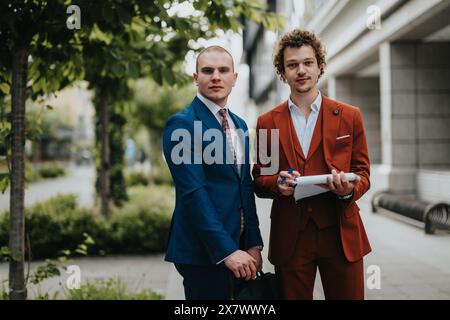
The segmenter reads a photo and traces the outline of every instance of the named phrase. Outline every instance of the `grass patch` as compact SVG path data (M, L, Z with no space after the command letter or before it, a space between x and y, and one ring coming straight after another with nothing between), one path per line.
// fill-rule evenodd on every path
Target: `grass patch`
M101 279L93 281L89 281L81 286L80 289L74 289L70 290L68 295L67 300L161 300L163 296L150 290L145 289L137 292L133 292L129 290L124 282L119 278L112 278L110 279Z
M69 290L65 288L63 290L65 293L65 300L160 300L164 298L164 296L148 289L144 289L137 291L133 291L129 289L124 281L119 278L110 278L106 279L100 279L84 282L79 289L75 289ZM37 294L34 298L34 300L55 300L61 297L60 292L55 292L51 297L48 293L38 290ZM7 280L0 281L0 300L9 300L7 289Z

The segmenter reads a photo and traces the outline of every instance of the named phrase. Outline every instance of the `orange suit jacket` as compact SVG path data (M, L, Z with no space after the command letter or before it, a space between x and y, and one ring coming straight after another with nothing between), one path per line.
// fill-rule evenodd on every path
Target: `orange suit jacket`
M359 208L356 202L370 188L370 165L364 127L359 108L340 102L335 101L323 96L321 108L323 108L322 143L325 161L330 171L334 169L346 172L352 172L360 176L361 180L356 186L351 201L339 200L336 195L336 201L328 204L337 209L342 247L346 258L350 262L357 261L370 252L371 248L359 213ZM269 261L275 265L282 265L288 262L294 252L299 231L300 215L299 209L292 196L288 197L282 195L278 192L277 183L278 175L261 175L262 164L259 155L253 169L255 192L258 197L274 199L271 214L271 229L269 251ZM291 168L298 168L298 161L296 153L301 154L301 149L295 131L290 123L291 118L287 100L270 111L260 116L257 123L257 148L267 148L268 153L272 158L277 155L271 155L270 147L273 134L270 133L270 129L279 129L279 172ZM259 133L261 129L268 129L267 146L259 146ZM311 142L310 151L321 144L314 135ZM349 138L335 139L349 134ZM315 163L311 163L312 170Z

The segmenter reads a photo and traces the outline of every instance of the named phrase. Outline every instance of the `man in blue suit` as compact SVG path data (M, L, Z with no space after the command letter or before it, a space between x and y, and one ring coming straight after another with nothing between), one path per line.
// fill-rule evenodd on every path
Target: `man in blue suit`
M243 280L248 280L256 277L256 272L262 268L261 250L263 245L257 216L252 182L250 174L248 128L244 121L228 109L227 100L237 78L233 65L233 59L230 53L220 46L212 46L203 50L197 57L196 70L193 77L198 89L197 95L189 106L169 118L164 130L163 139L164 154L173 178L176 190L176 201L166 253L166 260L175 263L175 267L182 276L186 299L230 299ZM240 135L235 132L245 133Z

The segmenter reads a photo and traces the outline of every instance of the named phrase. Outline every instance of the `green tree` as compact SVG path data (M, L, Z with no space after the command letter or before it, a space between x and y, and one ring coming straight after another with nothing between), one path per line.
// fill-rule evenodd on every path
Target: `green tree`
M135 92L135 105L134 116L138 121L142 125L148 130L150 138L150 147L152 159L152 167L157 166L160 171L163 164L162 156L161 137L166 122L169 116L180 110L190 103L196 91L195 87L191 84L182 86L160 86L152 80L141 80L136 83L134 90Z
M94 96L94 104L96 107L96 144L97 148L101 153L98 157L96 187L97 192L101 197L102 204L101 211L104 216L108 215L106 207L110 198L116 206L121 206L128 198L123 170L124 164L124 131L127 120L125 116L129 102L130 92L120 92L120 99L112 97L106 98L111 102L106 105L107 110L99 108L105 108L105 104L100 104L100 95ZM102 132L105 127L108 132ZM125 85L122 89L128 89ZM105 179L109 185L105 185ZM108 179L106 180L106 173Z
M66 1L17 1L1 1L0 4L0 68L1 91L7 95L11 95L11 111L10 116L6 117L11 123L10 132L1 134L8 138L7 145L11 148L10 197L10 228L9 247L13 256L19 258L10 260L9 283L11 299L26 299L26 290L24 278L24 188L24 145L27 132L25 126L25 102L28 96L34 99L41 95L57 91L76 79L80 70L74 57L77 53L77 49L73 47L74 33L66 28Z

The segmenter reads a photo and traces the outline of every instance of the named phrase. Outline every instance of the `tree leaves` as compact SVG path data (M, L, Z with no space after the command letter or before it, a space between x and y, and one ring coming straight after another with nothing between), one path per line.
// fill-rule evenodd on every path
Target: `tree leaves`
M186 75L182 76L178 73L173 76L180 82L180 85L170 87L166 86L158 86L155 82L148 80L139 80L135 86L135 98L136 106L135 116L144 126L148 128L158 136L160 135L165 124L168 118L171 114L175 113L187 105L195 94L195 87L192 85L187 85L186 80L189 81L191 79Z
M117 61L114 61L111 66L111 71L114 76L118 78L123 77L126 69L125 66L121 63Z
M176 84L175 83L175 78L173 72L173 70L168 68L164 68L162 71L162 73L164 81L170 85Z
M112 7L108 5L107 4L102 12L102 14L103 18L110 24L116 23L115 22L115 15L114 11Z
M20 252L16 252L14 255L9 248L5 246L1 246L3 247L0 247L0 262L4 262L13 261L19 262L23 260Z
M61 272L60 273L59 267L57 263L51 260L47 259L44 264L40 265L37 267L35 272L31 275L30 280L31 283L36 285L49 278L57 276L60 276Z
M128 77L131 78L138 78L140 75L140 68L139 64L132 62L131 61L128 65Z
M153 78L153 79L157 84L162 85L163 81L162 74L162 72L159 66L153 66L151 70L151 74Z
M106 43L104 44L109 44L112 42L113 38L113 34L108 33L101 30L97 24L94 24L94 25L90 34L89 39L89 40L93 41L97 40Z
M10 93L10 87L7 83L3 82L4 83L0 83L0 91L4 93L5 95L9 95Z
M4 193L9 185L10 181L10 177L9 173L0 173L0 192L3 193Z

